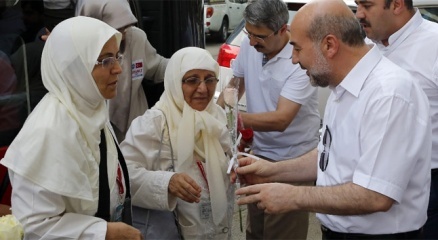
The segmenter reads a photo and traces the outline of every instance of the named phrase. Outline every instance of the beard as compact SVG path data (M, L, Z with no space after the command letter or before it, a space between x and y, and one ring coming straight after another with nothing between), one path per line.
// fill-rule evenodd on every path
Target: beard
M310 82L312 86L326 87L329 85L330 79L330 73L331 71L330 66L327 61L322 54L322 52L317 48L316 47L315 58L315 67L309 70L309 74Z

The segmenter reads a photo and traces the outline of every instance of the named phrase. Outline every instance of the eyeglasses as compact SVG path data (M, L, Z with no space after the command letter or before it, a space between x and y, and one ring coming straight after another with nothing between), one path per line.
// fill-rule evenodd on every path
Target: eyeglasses
M220 80L215 77L209 77L206 79L202 80L196 77L190 77L186 79L183 79L182 81L183 83L193 87L198 87L201 83L202 81L208 87L213 86L217 85L215 84Z
M326 169L328 164L329 158L329 154L332 138L331 133L327 125L326 124L325 133L324 131L323 141L324 149L320 156L319 165L320 168L323 173Z
M121 66L122 63L124 58L122 54L118 54L118 56L116 57L109 57L105 58L100 61L97 60L95 63L95 65L99 65L101 64L103 68L112 68L115 62L118 61Z
M273 32L267 36L253 35L255 34L249 33L244 27L243 32L244 33L245 33L249 39L253 38L256 42L263 43L266 41L264 40L272 36L273 35L278 33L278 30Z

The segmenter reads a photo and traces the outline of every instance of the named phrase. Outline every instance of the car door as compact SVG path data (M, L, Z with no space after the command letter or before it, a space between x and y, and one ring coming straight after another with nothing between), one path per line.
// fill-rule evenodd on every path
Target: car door
M229 23L229 29L232 30L238 25L243 17L243 12L247 4L247 0L226 0L229 16L228 16L230 20Z

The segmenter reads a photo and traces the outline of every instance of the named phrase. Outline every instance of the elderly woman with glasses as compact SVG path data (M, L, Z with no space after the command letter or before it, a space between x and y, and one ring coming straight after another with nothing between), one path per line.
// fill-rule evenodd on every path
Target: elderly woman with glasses
M9 173L13 189L12 194L12 212L23 226L25 239L141 239L141 232L128 225L130 212L129 197L129 179L126 164L120 154L109 123L106 99L111 99L116 95L118 76L121 72L120 62L123 58L119 53L119 46L122 36L117 30L98 20L86 17L74 17L59 23L52 32L45 45L42 55L42 64L41 69L43 82L48 92L25 122L23 127L8 149L1 163L9 168Z
M213 97L217 82L218 64L206 50L192 47L179 50L171 58L165 73L165 90L160 99L155 106L133 121L125 139L121 144L121 148L126 158L131 177L136 182L132 186L132 190L139 193L133 197L133 205L143 208L174 211L178 227L183 238L188 239L229 239L231 235L231 224L234 202L234 190L226 173L229 159L227 155L230 150L230 139L226 126L226 117L223 109L214 102ZM156 212L148 211L144 214L139 214L138 209L134 213L134 219L146 225L148 229L141 229L146 238L174 238L175 236L156 235L150 226L162 224L164 230L170 225L174 224L173 217L166 221L154 216Z

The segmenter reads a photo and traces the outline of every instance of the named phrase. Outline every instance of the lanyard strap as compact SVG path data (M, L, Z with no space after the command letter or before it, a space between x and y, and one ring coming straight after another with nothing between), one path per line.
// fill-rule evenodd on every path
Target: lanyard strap
M108 180L107 167L107 150L104 129L101 129L101 141L99 145L100 151L99 177L99 190L98 209L95 216L109 222L110 220L110 193Z
M206 183L207 189L209 190L208 180L207 179L205 171L203 165L200 161L196 161L198 167Z
M95 216L103 219L110 222L110 192L108 180L107 165L107 148L105 134L103 128L101 131L101 141L99 145L100 151L99 177L99 194L98 209ZM124 176L126 190L125 201L131 197L130 192L129 176L126 163L122 153L119 148L117 143L113 137L117 149L118 155L118 160L123 172L123 178Z

